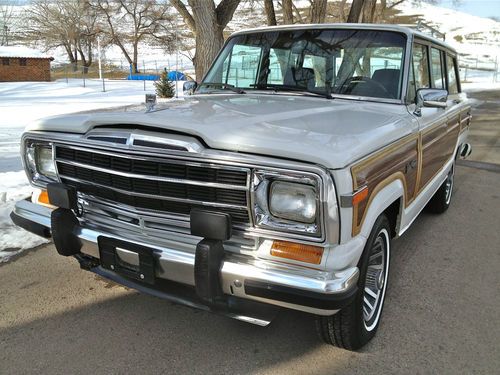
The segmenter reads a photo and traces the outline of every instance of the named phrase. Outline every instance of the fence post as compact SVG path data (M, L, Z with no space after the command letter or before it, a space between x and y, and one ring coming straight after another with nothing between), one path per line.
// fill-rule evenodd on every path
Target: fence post
M83 67L82 66L82 70L83 84L84 89L86 86L85 75Z

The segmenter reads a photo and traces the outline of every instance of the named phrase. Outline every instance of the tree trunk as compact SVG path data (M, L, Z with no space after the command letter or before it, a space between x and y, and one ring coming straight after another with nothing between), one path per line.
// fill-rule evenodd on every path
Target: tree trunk
M311 6L311 11L310 22L313 23L324 23L326 18L327 2L327 0L313 0Z
M224 41L223 31L227 24L232 18L235 11L241 0L221 0L216 8L214 1L204 0L188 0L189 7L191 8L191 14L182 0L170 0L170 4L177 10L184 20L195 36L195 45L196 51L193 60L195 67L196 80L200 82L204 76L223 45Z
M273 0L264 0L264 5L267 21L267 25L269 26L273 26L277 25L275 10L273 2Z
M347 0L342 0L339 5L339 14L340 22L346 22L345 5Z
M192 9L193 17L196 27L195 37L196 50L194 60L196 79L199 83L202 79L224 43L223 32L223 28L220 27L217 21L216 9L213 2L204 0L200 1L192 0L188 0Z
M362 22L365 23L372 23L375 21L376 15L376 0L365 0L363 8L362 17Z
M293 24L293 5L292 0L282 0L283 20L283 24Z
M133 64L135 68L135 72L137 73L139 72L138 65L138 40L133 46Z
M350 11L348 16L347 23L357 23L359 22L365 0L353 0L352 3Z

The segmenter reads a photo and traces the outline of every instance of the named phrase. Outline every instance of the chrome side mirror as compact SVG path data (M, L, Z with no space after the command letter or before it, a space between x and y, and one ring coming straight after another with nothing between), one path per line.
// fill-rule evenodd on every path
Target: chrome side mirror
M447 90L439 89L433 89L424 88L417 90L416 99L416 108L414 112L415 116L421 116L421 107L439 108L443 108L443 109L447 107L447 102L448 94Z
M196 81L188 81L183 83L183 91L185 95L193 95L194 92L197 87L197 85Z

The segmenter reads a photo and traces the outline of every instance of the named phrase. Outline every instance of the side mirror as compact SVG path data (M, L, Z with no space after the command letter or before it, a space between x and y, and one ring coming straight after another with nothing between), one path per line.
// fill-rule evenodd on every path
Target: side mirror
M194 92L197 87L197 85L196 81L188 81L183 83L183 91L185 95L193 95Z
M447 102L448 94L447 90L439 89L431 89L424 88L417 90L416 99L416 108L414 112L414 115L421 116L421 107L439 108L443 108L443 109L447 107Z

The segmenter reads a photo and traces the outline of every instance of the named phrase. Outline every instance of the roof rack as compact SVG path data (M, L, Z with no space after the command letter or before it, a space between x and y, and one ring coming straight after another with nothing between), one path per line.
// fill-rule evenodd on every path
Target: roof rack
M423 33L429 34L433 37L441 39L444 41L446 40L446 34L441 32L428 24L420 20L415 24L405 25L403 25L408 27L413 28Z

